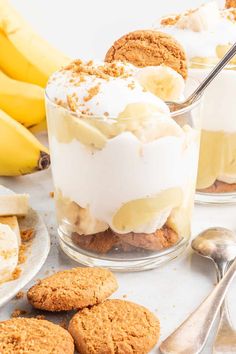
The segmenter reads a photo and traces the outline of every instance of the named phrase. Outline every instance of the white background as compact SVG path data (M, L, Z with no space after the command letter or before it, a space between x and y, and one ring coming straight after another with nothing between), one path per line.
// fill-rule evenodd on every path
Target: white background
M122 35L130 31L137 29L144 29L151 28L155 21L163 15L174 13L197 6L205 2L204 0L83 0L10 0L14 5L35 28L41 34L57 47L64 51L69 56L83 59L98 58L102 58L112 43Z

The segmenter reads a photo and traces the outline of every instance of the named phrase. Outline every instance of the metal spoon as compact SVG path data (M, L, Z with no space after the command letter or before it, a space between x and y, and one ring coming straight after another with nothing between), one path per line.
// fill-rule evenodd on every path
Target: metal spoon
M212 260L216 268L218 282L222 279L230 263L236 256L236 234L228 229L218 227L216 228L209 229L201 233L192 243L192 247L195 252L202 256ZM221 317L213 349L214 354L219 354L223 353L232 354L236 353L236 330L234 330L230 319L226 299L221 308Z
M195 91L191 94L189 98L182 102L178 102L167 101L166 104L168 105L171 112L182 109L192 104L200 98L200 97L204 91L212 81L220 72L234 56L236 53L236 42L220 61L203 81Z
M222 304L228 289L236 273L236 258L224 276L210 294L194 312L161 344L160 349L161 353L166 354L199 354L203 348L205 344L211 329ZM233 259L234 251L230 250L232 245L234 249L233 241L230 246L222 249L222 254L229 254L229 259ZM225 237L225 229L221 232L222 229L216 227L219 236ZM221 248L217 247L216 253L220 260ZM204 250L209 248L205 245L202 249L202 253L204 254ZM226 237L228 246L230 244L229 237ZM211 243L208 239L206 245Z

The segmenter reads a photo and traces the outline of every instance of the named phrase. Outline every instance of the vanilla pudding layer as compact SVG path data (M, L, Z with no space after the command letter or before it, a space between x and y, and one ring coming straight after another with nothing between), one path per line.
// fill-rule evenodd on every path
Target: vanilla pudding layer
M214 184L216 180L224 182L230 184L236 184L236 132L232 133L228 133L221 131L210 131L202 130L201 140L200 155L197 184L197 189L203 189L208 188Z
M69 232L76 232L82 235L89 235L110 229L119 234L125 234L130 232L150 234L167 224L182 237L188 237L190 230L190 219L193 196L196 166L198 157L198 133L188 127L180 130L181 134L174 136L167 136L159 137L161 127L156 127L156 132L152 130L152 136L148 135L150 142L138 135L136 129L132 132L117 130L117 136L109 137L111 130L108 123L104 124L101 132L98 128L100 121L90 117L90 124L81 118L76 118L60 107L53 106L48 108L51 153L54 182L57 192L57 205L59 222L66 218L70 226ZM84 130L80 130L82 121ZM105 125L108 130L105 137ZM127 128L131 129L130 120ZM100 139L104 135L106 140ZM114 127L112 132L114 136Z
M208 192L217 192L217 188L220 192L227 192L236 190L236 105L235 95L236 79L236 71L232 70L224 70L212 83L206 92L202 113L203 118L202 125L201 145L200 150L198 175L197 180L197 189L204 189L209 188ZM190 73L190 75L201 81L209 72L209 70L199 70L193 69ZM213 185L217 180L225 183L217 187Z

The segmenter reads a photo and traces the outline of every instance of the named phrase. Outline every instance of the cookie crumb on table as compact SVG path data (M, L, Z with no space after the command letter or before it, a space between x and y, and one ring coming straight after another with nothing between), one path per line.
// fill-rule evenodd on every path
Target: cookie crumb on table
M54 192L52 190L49 194L50 198L54 198Z
M22 299L24 296L26 294L22 291L20 291L16 294L15 299L17 300Z
M39 320L45 320L46 316L44 315L36 315L35 318Z
M14 309L12 313L11 314L11 318L16 318L21 316L27 314L27 311L26 310L18 309Z
M35 229L31 228L30 229L22 230L21 233L21 239L23 242L27 242L32 240L34 238L35 234Z

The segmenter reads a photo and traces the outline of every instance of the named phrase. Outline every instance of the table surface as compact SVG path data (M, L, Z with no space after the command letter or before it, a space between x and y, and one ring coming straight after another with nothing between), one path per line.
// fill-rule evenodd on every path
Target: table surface
M161 338L163 339L173 331L197 306L208 294L212 289L215 283L215 275L213 266L211 262L193 254L189 248L181 257L157 269L143 272L131 273L117 273L119 284L119 289L113 297L122 298L139 303L145 306L155 313L160 318L161 324ZM28 284L24 291L33 284L35 280L46 276L58 270L66 269L74 266L77 264L62 253L57 244L57 239L56 224L53 199L49 196L53 188L51 174L50 170L31 175L14 178L0 178L0 183L18 192L26 192L30 194L32 207L40 213L45 221L51 237L51 251L45 264L32 282ZM195 206L193 222L193 235L208 227L215 226L222 226L230 228L236 231L236 206ZM25 298L21 300L12 300L0 310L0 320L8 319L14 309L18 308L27 310L29 315L36 315ZM233 320L236 326L236 302L232 300L236 297L236 282L234 282L228 295L229 304ZM63 320L65 316L60 314L49 316L47 313L46 318L54 321L57 323ZM211 354L211 338L203 352L205 354ZM157 347L152 353L158 353ZM68 313L67 319L71 316Z

